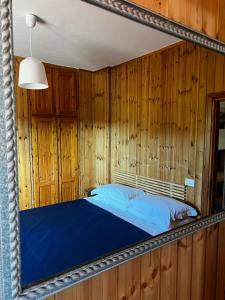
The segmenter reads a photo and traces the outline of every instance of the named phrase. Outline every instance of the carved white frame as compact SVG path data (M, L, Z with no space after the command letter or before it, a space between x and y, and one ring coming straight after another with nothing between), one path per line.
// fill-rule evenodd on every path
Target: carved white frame
M120 264L173 241L184 237L206 227L219 222L225 219L225 213L224 211L199 220L151 239L143 241L135 245L91 263L75 269L60 276L55 277L40 284L22 290L20 282L20 259L18 209L17 176L17 159L15 110L16 106L16 102L14 94L13 71L13 50L12 27L12 0L1 0L1 29L0 82L1 86L0 95L0 199L0 299L8 300L13 299L42 299L52 294L60 291L74 284L82 281L96 275ZM143 24L157 29L183 39L191 41L225 55L225 44L168 19L150 11L139 7L127 1L121 0L82 0L98 6Z

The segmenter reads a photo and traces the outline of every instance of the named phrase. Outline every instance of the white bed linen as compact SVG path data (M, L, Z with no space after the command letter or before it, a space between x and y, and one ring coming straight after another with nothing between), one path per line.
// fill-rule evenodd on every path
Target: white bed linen
M88 202L106 210L118 217L138 227L148 233L154 236L158 235L171 229L173 228L170 228L166 229L158 224L156 224L149 222L147 223L143 221L143 220L139 218L126 208L118 207L111 205L110 204L105 202L104 199L105 197L101 195L95 195L97 196L89 197L85 198ZM181 224L182 225L191 221L191 219L182 220L179 224Z

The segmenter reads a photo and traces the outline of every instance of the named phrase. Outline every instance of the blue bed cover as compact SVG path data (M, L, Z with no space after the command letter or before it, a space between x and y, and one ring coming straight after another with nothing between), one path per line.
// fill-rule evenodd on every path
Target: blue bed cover
M33 283L37 283L64 272L76 266L80 266L117 250L151 237L151 235L131 224L117 217L103 209L94 205L83 199L27 210L20 212L20 230L21 252L21 277L23 287L28 286Z

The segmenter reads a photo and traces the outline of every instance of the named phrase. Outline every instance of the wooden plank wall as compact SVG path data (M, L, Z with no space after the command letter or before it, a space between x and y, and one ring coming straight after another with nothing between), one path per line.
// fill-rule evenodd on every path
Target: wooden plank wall
M195 189L189 189L188 199L201 209L202 179L204 146L205 112L208 93L225 91L225 57L214 52L199 47L189 42L183 42L176 45L112 68L111 73L111 81L112 121L111 126L112 138L111 142L112 146L112 170L116 168L141 175L172 182L183 184L185 177L193 178L196 182Z
M22 59L21 57L15 57L15 72L17 104L17 133L18 155L18 172L19 194L19 201L20 209L26 209L43 204L52 203L56 203L59 201L77 198L77 167L77 130L76 125L77 121L75 112L77 106L76 95L77 97L76 78L77 70L60 66L45 64L50 89L41 91L30 91L19 88L17 82L18 82L19 64ZM51 141L51 150L48 154L45 150L48 148L45 143L47 135ZM34 115L39 117L39 121L36 123ZM69 147L69 139L75 147ZM63 142L64 135L67 135L66 142ZM41 147L37 149L37 141ZM41 180L42 187L38 186ZM42 162L44 163L45 167L43 170ZM41 159L39 155L43 155ZM41 198L45 198L42 202ZM58 193L59 189L60 195Z
M224 15L225 11L225 4L224 0L208 0L206 1L198 0L140 0L132 0L133 3L137 4L154 11L158 13L171 19L181 23L189 27L202 32L208 35L213 38L216 38L222 41L225 41L225 33L224 29L225 23Z
M225 222L224 222L200 231L182 239L162 247L113 269L105 272L93 278L48 298L47 300L133 300L217 300L224 300L225 290L225 253L224 249L225 243Z
M221 55L194 45L188 42L184 42L179 44L109 69L101 70L97 72L79 71L78 143L79 151L79 193L81 197L89 187L108 182L110 175L110 160L112 168L117 167L125 171L182 184L185 177L195 178L196 182L195 189L189 189L188 199L201 209L203 157L204 153L205 112L207 93L225 91L225 59ZM18 106L17 114L18 140L19 158L19 171L21 208L25 209L31 206L31 198L32 184L30 162L31 154L28 100L26 91L17 90ZM110 84L111 86L111 106L110 101Z
M110 151L109 146L109 70L105 69L96 72L80 71L79 76L79 136L78 140L79 150L79 165L80 169L79 184L79 191L80 196L86 195L86 191L91 187L109 182L109 155Z
M78 115L78 148L79 178L74 178L75 182L79 180L79 191L80 197L85 195L87 188L105 183L109 181L109 112L109 70L105 69L95 72L79 71L79 86L78 99L79 105L75 114ZM17 133L18 155L19 200L20 205L20 209L27 209L32 207L32 195L34 191L35 183L33 182L32 159L31 105L34 112L35 103L34 102L35 98L30 96L27 91L17 87L19 64L22 58L15 58L15 72L17 104ZM63 67L51 65L46 65L51 69L51 73L58 75L60 67L60 74L64 75L63 71ZM51 108L54 104L53 97L57 97L51 88L48 101L52 102ZM59 91L56 95L64 95L63 91ZM43 117L46 112L45 106L43 109ZM41 101L45 103L47 99L38 99ZM77 141L74 138L74 148ZM72 109L65 113L70 114ZM61 149L60 144L57 149Z
M32 180L31 157L31 129L29 125L31 121L30 112L30 107L27 90L21 89L15 83L15 89L17 104L17 122L16 126L17 130L17 136L18 158L18 171L19 197L19 201L20 209L27 209L32 207ZM18 80L18 76L19 64L21 60L19 58L15 58L15 79L17 84Z

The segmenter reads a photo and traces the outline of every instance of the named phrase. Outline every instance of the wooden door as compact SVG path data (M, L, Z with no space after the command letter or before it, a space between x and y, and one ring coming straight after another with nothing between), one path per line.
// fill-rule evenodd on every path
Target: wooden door
M75 73L71 71L63 69L58 69L55 73L55 81L54 79L55 84L56 96L56 111L57 115L63 115L74 116L76 111L76 86Z
M61 201L73 200L77 198L78 194L78 177L77 170L78 166L77 155L77 120L74 118L70 118L58 118L58 144L59 166L59 197Z
M57 121L55 117L50 118L42 117L32 117L32 139L33 161L34 185L34 199L35 207L56 203L58 202L58 166L57 133Z
M32 114L51 115L55 114L55 105L53 89L53 69L45 66L48 83L49 87L47 89L39 90L32 90L30 91L31 99L31 108Z

